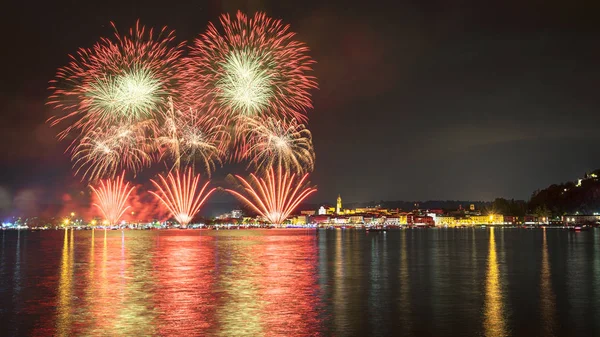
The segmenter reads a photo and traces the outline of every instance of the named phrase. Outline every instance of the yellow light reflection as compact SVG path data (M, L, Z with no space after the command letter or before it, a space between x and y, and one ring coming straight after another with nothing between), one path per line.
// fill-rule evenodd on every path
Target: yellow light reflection
M248 242L240 247L227 246L223 247L232 253L232 261L226 265L223 271L223 277L220 282L226 290L227 299L219 309L219 315L218 317L220 326L219 335L224 336L242 335L247 336L256 336L267 335L261 322L261 311L265 311L264 307L264 302L260 296L258 286L260 283L260 277L266 272L260 269L260 262L256 260L256 256L250 252L260 249L265 249L265 246L258 247ZM226 251L218 253L225 255Z
M68 336L70 331L72 319L72 305L71 301L72 297L72 272L73 234L73 230L71 230L71 238L70 243L68 235L69 230L65 228L65 233L63 243L63 248L61 258L61 265L58 289L57 321L57 336Z
M334 271L334 280L340 280L344 279L344 267L343 262L344 260L342 234L342 230L336 230L335 233L336 237L335 246ZM343 313L346 308L347 304L346 294L342 286L337 281L334 285L333 294L334 313ZM334 315L335 326L338 331L342 331L348 322L344 318L343 314Z
M407 253L406 240L407 230L402 231L401 246L400 269L400 304L402 325L405 331L409 332L412 330L411 325L412 321L410 317L411 316L410 289L410 274L409 270Z
M506 324L504 314L503 294L501 288L498 263L497 261L496 244L494 234L494 228L490 228L489 250L487 276L486 282L485 303L485 313L484 324L485 336L495 337L506 336Z
M542 256L542 262L540 280L541 314L543 322L541 323L544 330L544 335L549 336L554 335L554 328L556 321L555 295L552 290L551 277L551 270L549 262L547 241L546 236L546 228L544 228L543 233Z

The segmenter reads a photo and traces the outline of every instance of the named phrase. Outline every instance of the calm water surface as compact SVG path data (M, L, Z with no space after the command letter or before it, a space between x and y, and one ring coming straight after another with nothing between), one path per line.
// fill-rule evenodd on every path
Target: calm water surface
M29 232L5 231L1 233L0 270L0 334L11 336L31 335L38 336L218 336L287 336L291 335L314 336L600 336L600 230L577 233L560 230L495 229L444 229L391 231L385 234L351 230L113 231L61 231Z

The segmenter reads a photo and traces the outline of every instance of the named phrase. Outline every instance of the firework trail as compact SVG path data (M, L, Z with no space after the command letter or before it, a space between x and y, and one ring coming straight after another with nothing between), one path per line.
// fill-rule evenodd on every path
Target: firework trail
M211 181L208 181L198 190L200 179L200 175L193 176L193 172L190 167L187 173L180 174L179 170L176 170L174 175L171 171L166 177L159 175L160 181L151 180L157 191L150 191L170 212L173 217L184 227L188 225L215 188L206 191L208 185Z
M245 135L239 155L241 159L248 159L259 169L267 167L280 167L288 171L292 171L300 173L313 171L315 156L313 149L312 138L310 131L303 124L299 124L294 118L289 122L276 118L245 118L245 129L242 133Z
M312 193L316 192L316 188L308 187L304 187L308 174L304 174L299 180L295 174L289 175L288 172L283 173L283 169L280 166L276 171L272 168L266 171L266 178L260 178L253 174L250 175L251 179L247 180L238 175L236 175L246 196L234 190L226 189L227 192L231 193L272 224L282 224L300 203L308 197Z
M306 120L305 111L313 106L309 90L318 87L315 78L306 74L312 71L313 60L307 55L308 49L304 43L294 40L295 33L289 31L289 26L268 17L263 13L256 13L251 19L239 11L233 19L227 14L222 15L220 19L222 31L210 22L206 32L195 39L190 51L187 76L191 85L187 90L191 101L206 104L211 113L228 118L242 116L271 115Z
M185 164L193 163L200 161L208 175L215 169L216 165L222 163L221 157L225 154L226 146L229 142L229 134L225 129L224 125L220 124L216 117L207 115L201 115L195 112L190 108L186 113L175 109L172 101L170 100L168 109L162 114L163 126L156 130L157 134L155 138L158 148L160 152L161 158L169 157L173 160L173 169L179 169L183 160Z
M134 186L130 186L129 183L124 183L124 176L125 172L123 172L119 178L102 180L97 187L90 186L98 201L98 203L94 203L93 206L97 207L102 213L106 221L111 225L116 225L121 217L130 206L127 205L128 199L134 188Z
M82 179L87 177L90 181L94 181L103 177L114 177L119 169L126 169L134 173L151 164L152 158L148 153L150 144L146 133L155 126L150 123L141 122L133 125L111 126L106 129L97 128L86 133L79 142L74 143L69 149L72 153L71 157L76 174L82 173Z

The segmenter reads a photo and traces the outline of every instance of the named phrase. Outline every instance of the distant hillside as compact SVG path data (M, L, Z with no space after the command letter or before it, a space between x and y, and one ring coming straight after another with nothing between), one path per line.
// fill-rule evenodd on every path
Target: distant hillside
M600 211L600 174L600 169L589 173L587 173L581 178L576 181L572 181L559 184L554 184L544 189L534 191L529 203L529 210L537 213L550 213L554 216L568 214L573 214L577 212L581 214L592 214Z

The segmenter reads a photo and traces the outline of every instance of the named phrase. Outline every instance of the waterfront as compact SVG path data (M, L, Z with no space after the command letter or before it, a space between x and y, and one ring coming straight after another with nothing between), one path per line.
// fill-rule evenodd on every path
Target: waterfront
M555 229L470 229L431 229L391 230L386 233L369 233L359 230L322 230L140 231L3 231L0 261L0 318L3 322L2 335L189 335L269 335L318 335L517 336L591 336L600 333L600 229L577 233Z

